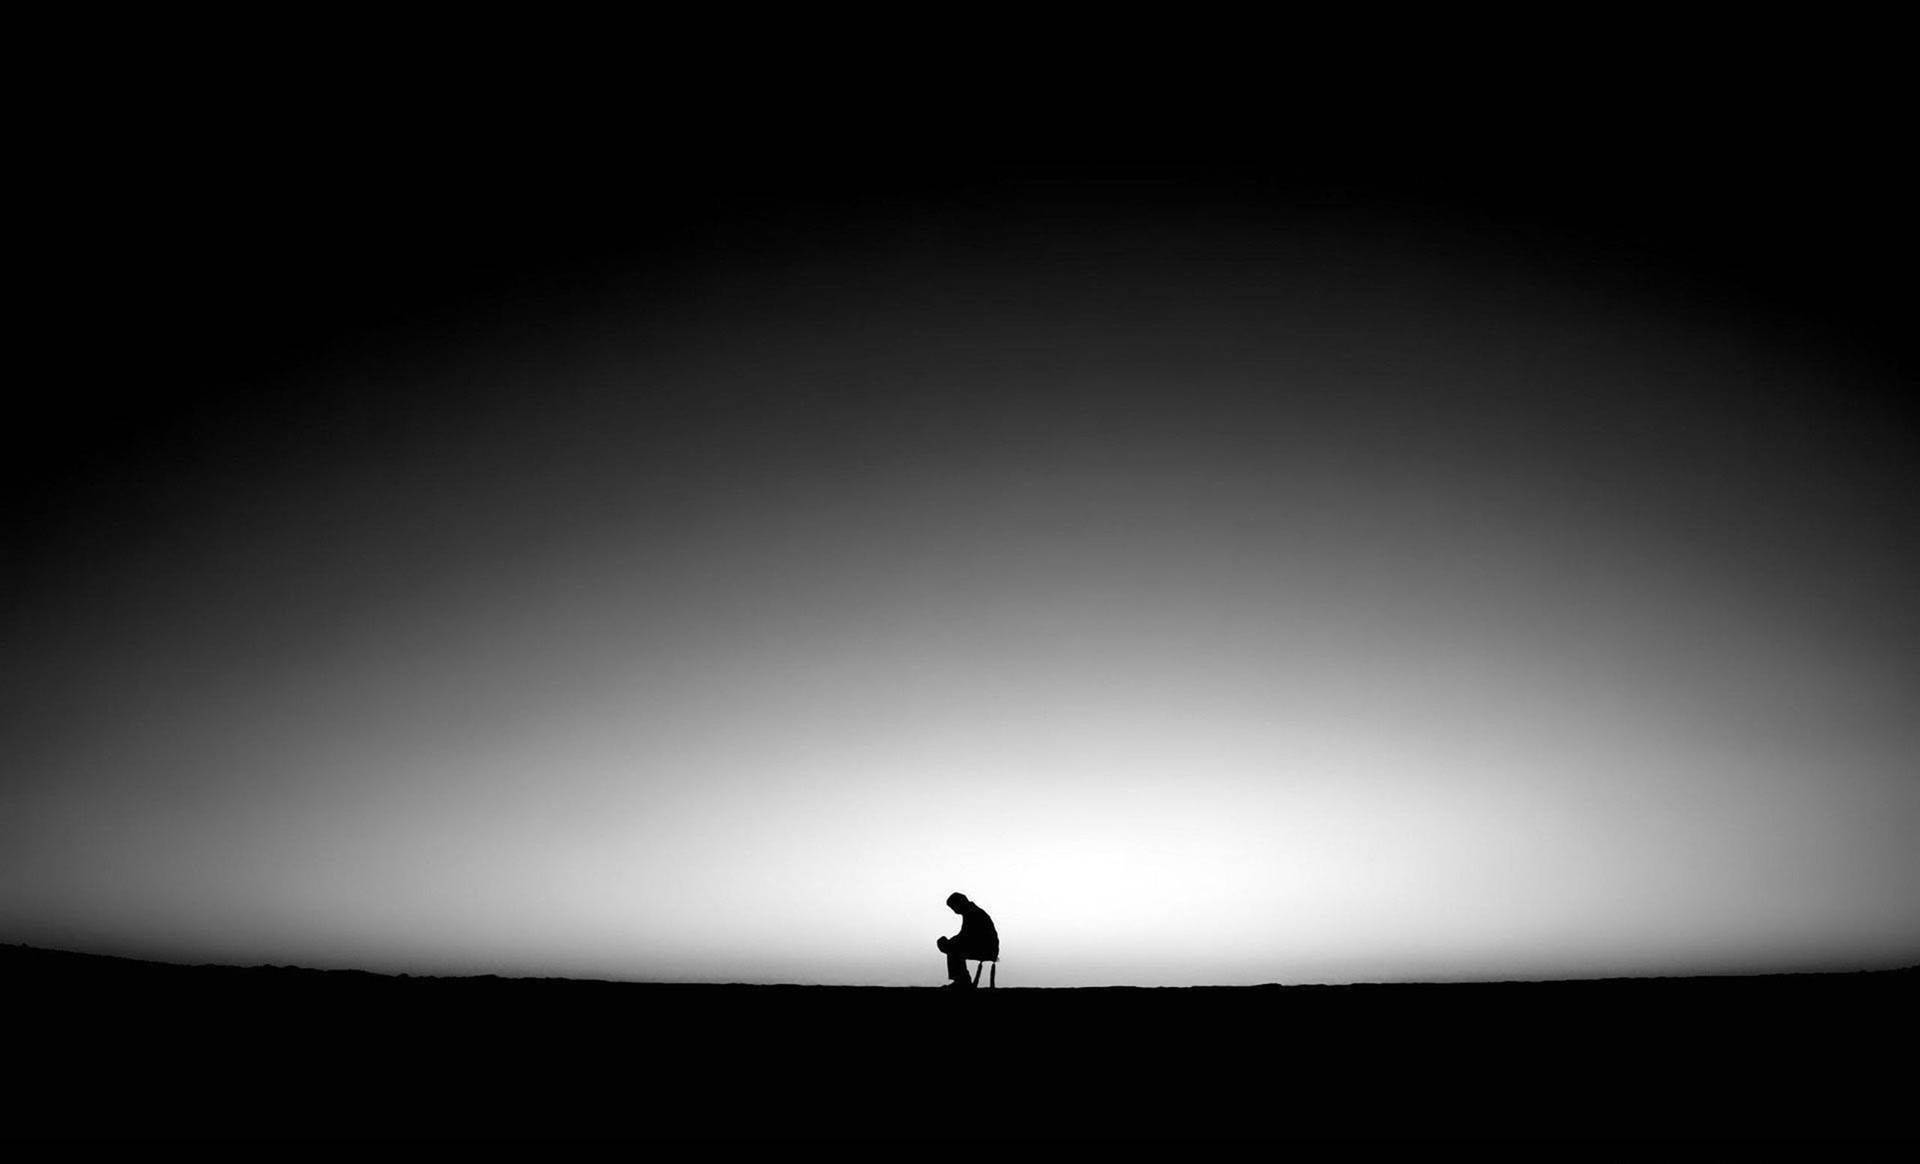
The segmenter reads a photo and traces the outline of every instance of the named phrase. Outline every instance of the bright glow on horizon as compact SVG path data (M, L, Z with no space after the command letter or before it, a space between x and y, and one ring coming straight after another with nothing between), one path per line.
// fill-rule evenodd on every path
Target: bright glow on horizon
M1592 303L1493 304L1428 273L1327 320L1292 283L1269 301L1213 291L1162 331L1086 326L1069 305L1000 318L968 298L993 279L889 309L890 275L836 314L755 284L745 325L700 316L677 343L563 336L536 362L451 362L433 392L448 430L328 453L278 477L171 481L148 534L114 543L31 637L38 702L14 718L0 826L0 937L49 945L396 971L899 985L938 983L948 892L966 891L998 921L1008 986L1152 985L1713 972L1906 962L1920 952L1913 664L1878 615L1902 576L1828 521L1818 478L1785 484L1719 435L1721 419L1663 412L1687 392L1738 400L1755 356L1680 346L1658 325L1593 322ZM656 434L661 393L706 409Z

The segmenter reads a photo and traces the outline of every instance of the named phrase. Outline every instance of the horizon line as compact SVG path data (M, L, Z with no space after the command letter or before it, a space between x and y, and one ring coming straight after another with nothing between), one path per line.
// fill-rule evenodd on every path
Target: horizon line
M504 982L567 982L611 985L708 988L937 991L941 986L888 985L876 983L756 982L733 979L621 979L529 974L431 974L374 970L361 967L324 967L291 963L185 962L166 959L6 942L0 949L186 969L272 970L314 974L348 974L379 978L442 981L489 980ZM1690 981L1739 978L1834 977L1840 976L1920 974L1920 962L1889 966L1818 970L1763 970L1668 974L1606 974L1589 977L1408 979L1359 979L1341 982L1302 981L1294 982L1156 984L1111 983L1074 986L1010 986L998 989L1029 991L1337 989L1346 987L1520 985L1626 982Z

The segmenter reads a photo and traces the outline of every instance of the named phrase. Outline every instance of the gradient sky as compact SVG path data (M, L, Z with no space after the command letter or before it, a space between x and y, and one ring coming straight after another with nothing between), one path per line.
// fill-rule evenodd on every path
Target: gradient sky
M283 225L256 256L237 227L189 290L237 320L183 328L198 308L164 305L148 262L53 406L32 493L17 492L0 777L0 939L103 952L419 972L935 985L955 889L997 918L1010 986L1212 984L1824 969L1906 964L1920 955L1920 648L1912 430L1886 353L1793 297L1769 296L1670 242L1526 225L1494 204L1360 198L1211 183L1017 182L872 195L751 195L591 255L520 232L484 263L396 292L427 260L355 266L411 237L398 219L342 262ZM158 310L169 332L134 387L111 324ZM366 311L295 319L343 293Z

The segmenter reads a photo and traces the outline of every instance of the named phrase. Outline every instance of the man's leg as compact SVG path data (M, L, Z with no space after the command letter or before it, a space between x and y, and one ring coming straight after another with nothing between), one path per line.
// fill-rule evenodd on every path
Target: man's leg
M947 956L949 980L957 984L971 985L966 965L966 958L962 948L945 937L938 940L938 946Z

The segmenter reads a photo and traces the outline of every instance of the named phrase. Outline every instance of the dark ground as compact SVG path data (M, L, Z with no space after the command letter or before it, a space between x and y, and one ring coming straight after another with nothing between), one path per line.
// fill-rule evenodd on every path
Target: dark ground
M7 1133L14 1136L541 1137L987 1136L1572 1137L1876 1137L1912 1135L1915 972L1541 983L1160 989L1009 989L958 996L934 989L643 985L563 980L395 978L355 972L174 966L0 946L0 974L9 1007Z

